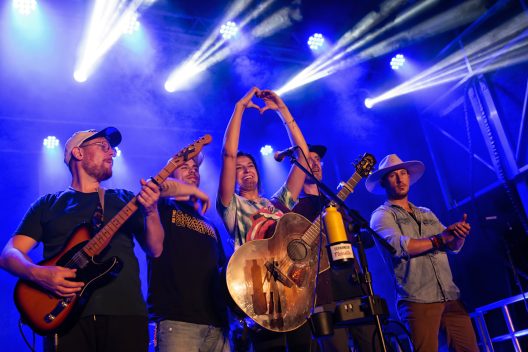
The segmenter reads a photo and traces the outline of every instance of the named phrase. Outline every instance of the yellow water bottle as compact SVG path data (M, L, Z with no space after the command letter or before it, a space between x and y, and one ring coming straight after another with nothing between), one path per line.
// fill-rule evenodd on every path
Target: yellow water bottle
M340 266L344 264L347 264L353 260L354 256L351 243L348 240L342 217L334 205L329 205L326 209L324 216L324 221L328 239L328 249L330 258L334 266Z

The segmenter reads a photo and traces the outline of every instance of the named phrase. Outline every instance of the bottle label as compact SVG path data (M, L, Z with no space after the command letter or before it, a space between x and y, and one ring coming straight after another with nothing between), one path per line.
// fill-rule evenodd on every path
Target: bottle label
M331 245L330 248L332 259L332 261L336 261L345 259L346 260L350 259L354 259L354 255L351 244L347 242L343 243L340 243Z

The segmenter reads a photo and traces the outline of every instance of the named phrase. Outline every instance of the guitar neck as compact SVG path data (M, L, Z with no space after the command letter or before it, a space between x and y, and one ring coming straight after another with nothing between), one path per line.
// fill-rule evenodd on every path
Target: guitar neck
M356 171L352 176L343 186L338 193L337 196L340 200L344 201L353 191L353 190L362 178L362 176ZM320 233L321 225L321 218L319 215L316 220L312 224L306 231L302 237L302 240L310 246L316 241Z
M133 199L128 202L126 206L117 213L83 248L83 251L90 256L94 256L100 253L109 243L118 230L135 212L138 208L137 197L136 195ZM156 184L160 185L175 169L184 163L185 159L181 156L171 160L157 175L152 178Z

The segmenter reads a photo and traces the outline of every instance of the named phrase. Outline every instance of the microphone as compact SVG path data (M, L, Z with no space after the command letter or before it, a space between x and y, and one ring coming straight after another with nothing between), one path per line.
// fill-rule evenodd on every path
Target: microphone
M277 151L274 155L274 159L279 162L282 162L286 156L287 157L293 155L294 151L300 147L296 145L294 146L293 146L281 151Z

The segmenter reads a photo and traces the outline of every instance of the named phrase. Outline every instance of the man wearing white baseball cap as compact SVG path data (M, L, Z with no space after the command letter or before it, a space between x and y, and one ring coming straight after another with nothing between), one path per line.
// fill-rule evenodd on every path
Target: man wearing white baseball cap
M42 241L44 258L54 263L53 258L62 254L63 246L79 233L75 226L84 223L93 223L92 236L116 215L135 196L132 192L121 189L103 189L99 184L112 176L114 149L121 141L121 134L115 127L109 127L100 131L92 130L74 132L65 145L64 160L72 175L71 185L65 190L43 196L34 202L0 255L0 266L9 272L40 287L54 296L68 298L79 294L88 282L73 280L84 266L69 265L72 260L62 266L34 264L27 254ZM162 253L164 234L157 208L160 190L152 181L141 180L141 190L136 199L142 211L134 213L115 233L97 258L97 262L104 262L117 256L119 264L112 268L114 279L109 283L95 290L80 313L80 317L57 334L46 339L45 351L132 351L143 352L148 349L148 324L146 307L142 296L138 262L134 252L134 236L149 255L156 257Z
M463 216L462 220L447 227L443 226L431 210L424 207L417 207L408 200L409 187L420 179L426 169L421 161L403 161L395 154L390 154L380 162L379 169L368 177L365 184L368 191L377 194L386 194L388 200L372 213L370 226L382 236L396 251L392 258L392 266L396 285L399 315L409 328L414 346L416 351L430 352L439 350L438 336L440 332L444 333L450 350L459 351L479 351L470 318L459 299L460 292L453 279L446 252L459 253L470 231L470 225L466 222L467 214Z

